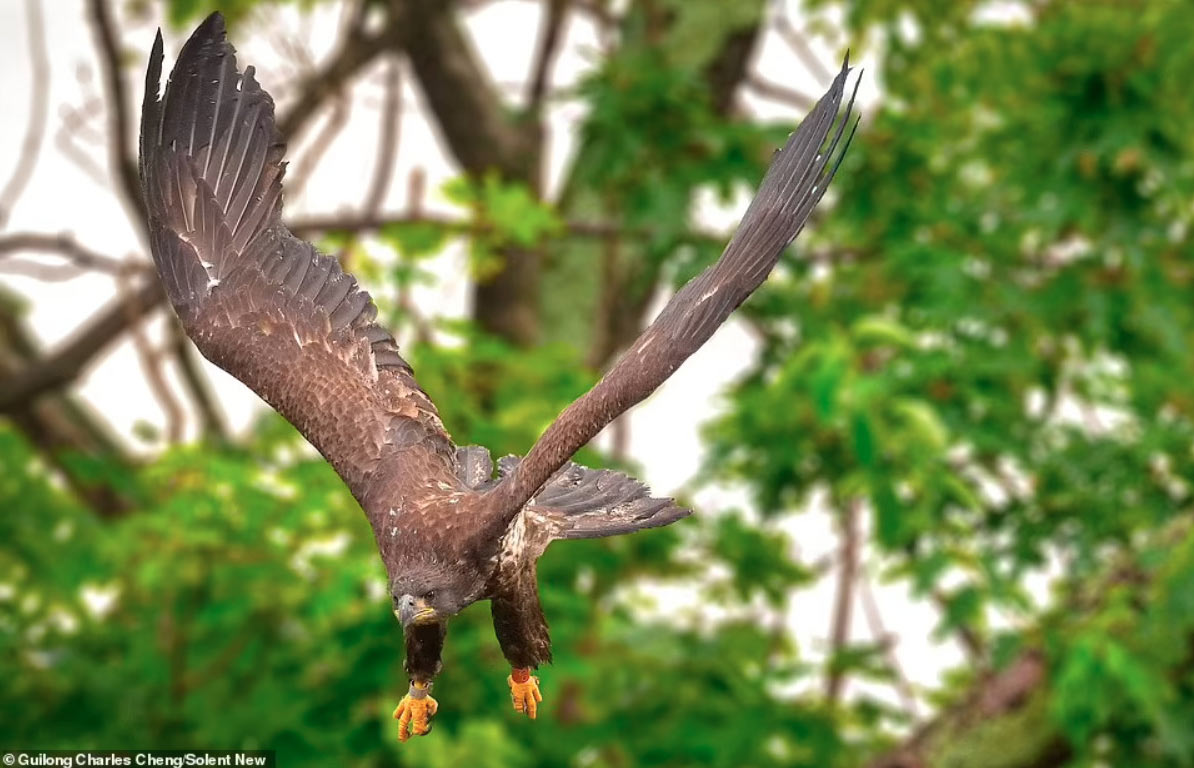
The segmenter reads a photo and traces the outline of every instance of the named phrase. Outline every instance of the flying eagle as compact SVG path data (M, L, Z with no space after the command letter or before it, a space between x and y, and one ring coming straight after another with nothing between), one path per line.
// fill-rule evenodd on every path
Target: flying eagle
M389 332L375 323L376 309L370 297L337 261L290 233L281 221L284 144L275 125L273 99L256 81L253 66L240 71L219 13L208 16L184 45L160 99L163 41L159 30L148 65L140 138L140 170L154 262L174 309L201 353L255 391L299 430L342 477L370 521L387 573L394 612L403 626L409 691L395 710L401 740L427 733L438 705L428 692L439 670L447 620L474 601L490 599L496 637L512 669L508 679L515 709L534 719L541 696L534 670L551 659L549 633L537 593L536 561L553 540L612 536L669 524L690 513L669 498L654 498L643 484L623 474L578 466L569 459L607 424L658 388L764 280L825 192L858 124L844 138L855 96L838 119L849 71L848 59L826 93L777 155L722 258L681 289L599 383L560 414L524 457L499 459L496 474L487 448L455 445Z

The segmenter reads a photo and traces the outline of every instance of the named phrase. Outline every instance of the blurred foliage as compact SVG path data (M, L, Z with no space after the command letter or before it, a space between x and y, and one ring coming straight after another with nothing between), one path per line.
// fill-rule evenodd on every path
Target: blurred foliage
M941 736L931 761L950 766L1035 765L1051 740L1063 739L1072 765L1178 766L1194 762L1194 546L1188 499L1194 472L1194 309L1189 234L1194 188L1194 49L1188 44L1189 10L1177 2L815 1L809 7L844 6L847 32L883 96L858 135L819 220L744 311L763 342L757 363L728 394L725 414L707 427L709 460L701 482L744 484L760 514L707 514L647 535L553 546L539 566L544 602L556 645L556 663L544 673L544 715L533 725L509 710L503 663L483 605L454 620L437 689L442 704L434 736L398 747L389 713L404 687L400 642L367 523L336 476L278 416L265 415L239 444L174 446L133 469L82 456L70 460L138 500L135 514L103 521L81 506L12 426L0 426L0 720L9 742L45 746L263 747L280 749L284 765L560 766L853 766L891 746L907 719L866 694L832 706L814 694L823 676L776 620L793 595L819 577L771 522L800 513L817 493L838 510L858 501L870 516L869 542L888 577L943 605L941 633L969 632L986 650L933 698L948 707L988 663L1002 667L1030 646L1046 654L1050 682L1016 717ZM575 94L587 107L577 194L630 228L649 227L646 257L684 279L717 256L706 247L682 247L694 190L711 185L724 194L757 177L787 129L715 117L692 76L706 54L694 49L738 23L703 3L669 3L687 46L631 46L606 60ZM462 325L439 329L450 342L407 350L457 442L486 444L497 454L525 450L556 413L595 380L579 348L561 342L519 351ZM486 232L470 239L477 271L499 244L530 245L559 233L561 215L524 189L485 179L451 189ZM352 243L336 243L381 296L427 278L418 262L443 247L447 234L422 223L386 230L378 240L400 257L384 269ZM881 686L896 678L880 647L843 647L826 664ZM690 584L699 577L699 613L657 616L642 581ZM1039 605L1025 581L1048 567L1060 577L1049 605ZM547 293L556 309L592 304L563 281ZM179 24L204 12L208 3L173 0L168 15ZM1018 629L991 632L987 623L994 609L1018 617ZM411 319L382 303L400 327Z

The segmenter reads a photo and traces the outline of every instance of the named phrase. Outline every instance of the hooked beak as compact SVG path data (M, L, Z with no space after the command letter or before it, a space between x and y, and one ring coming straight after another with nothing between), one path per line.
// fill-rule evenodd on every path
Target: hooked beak
M398 617L404 627L411 625L423 625L438 622L438 615L435 609L422 598L417 598L410 595L403 595L399 602Z

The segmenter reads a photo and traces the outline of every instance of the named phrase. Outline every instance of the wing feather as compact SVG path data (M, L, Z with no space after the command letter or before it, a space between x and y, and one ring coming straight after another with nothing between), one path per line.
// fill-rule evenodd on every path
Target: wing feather
M431 401L418 385L390 333L375 324L376 308L369 296L337 262L291 234L280 222L284 146L275 126L272 98L257 82L250 66L241 74L219 13L210 15L183 46L163 94L158 98L163 56L162 35L156 38L148 69L142 122L140 164L154 259L166 290L189 335L204 355L249 386L299 428L343 476L368 513L375 498L373 480L381 462L399 455L411 468L412 482L455 477L456 453Z
M568 459L616 417L649 395L701 346L737 307L758 287L774 267L782 251L797 237L836 171L854 133L844 133L851 119L857 82L844 111L841 107L850 70L847 57L830 88L775 157L733 238L719 260L683 287L598 384L567 408L543 434L523 461L492 491L494 515L508 522L553 476Z

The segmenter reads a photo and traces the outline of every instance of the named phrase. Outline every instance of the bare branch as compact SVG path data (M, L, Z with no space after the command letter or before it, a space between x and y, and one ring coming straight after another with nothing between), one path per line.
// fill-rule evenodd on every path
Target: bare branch
M547 0L547 8L544 14L535 61L533 65L527 98L527 112L533 115L538 114L541 109L550 75L551 68L560 39L564 21L568 10L569 0Z
M356 214L334 215L315 215L296 218L286 223L292 233L309 238L319 233L332 232L360 233L379 230L388 226L415 223L426 223L440 227L449 233L472 236L493 233L493 225L484 222L434 214L407 214L369 216ZM654 237L655 231L649 228L625 226L619 223L577 220L564 222L559 237L587 238L600 240L625 238L646 239ZM677 243L726 243L730 235L695 231L677 236Z
M981 675L965 699L947 709L932 721L916 730L905 742L868 764L870 768L925 768L947 746L957 754L966 754L968 739L973 739L972 749L980 744L990 747L990 730L984 730L983 726L1004 717L1020 714L1040 695L1047 684L1047 666L1044 655L1038 651L1028 651L999 671ZM1073 750L1063 736L1044 721L1039 730L1031 734L1028 748L1020 751L1015 758L994 761L989 764L1038 768L1067 765L1072 757ZM1018 736L1023 727L1022 720L1016 720L1020 724L1014 731Z
M829 82L833 77L833 73L826 68L819 57L812 51L803 35L796 30L790 19L784 11L776 17L775 26L778 33L814 77L820 82Z
M595 21L601 30L603 38L610 36L618 29L622 22L621 18L614 14L605 0L573 0L576 7Z
M859 540L858 517L860 502L856 499L850 499L842 510L841 527L841 551L835 608L833 616L830 643L830 668L826 683L826 698L832 704L839 702L845 680L845 674L838 664L840 655L849 640L852 606L857 577Z
M859 581L859 591L865 616L871 633L880 643L885 658L895 677L894 685L906 712L915 719L919 717L916 696L895 652L894 642L885 642L889 638L895 640L896 636L887 632L874 594L868 578L862 577Z
M123 453L120 445L104 424L74 398L64 393L10 411L6 414L46 459L48 465L58 471L78 497L100 517L108 518L117 516L130 510L130 502L110 486L96 481L63 457L65 453L99 456L127 465L131 460ZM33 336L15 308L0 291L0 380L38 360L38 348Z
M159 280L151 279L146 281L128 296L104 308L92 322L54 353L45 357L26 369L0 380L0 413L9 413L47 392L62 386L75 379L92 359L145 313L154 308L165 298Z
M756 74L748 74L743 82L747 88L758 95L767 99L795 107L803 113L811 109L816 104L816 99L796 90L769 81Z
M202 433L221 442L227 442L229 434L221 411L202 372L195 349L187 337L178 318L172 315L169 322L170 326L169 331L173 354L178 366L181 377L198 411Z
M94 251L80 244L69 234L52 235L37 233L17 233L9 235L0 236L0 261L8 254L24 251L51 253L61 256L80 270L91 270L117 276L144 273L150 268L148 264L129 260L123 261Z
M364 203L364 211L371 215L377 214L380 210L392 178L400 136L402 97L401 66L395 58L386 65L384 98L381 110L382 114L379 139L374 167L374 173Z
M81 109L67 108L62 118L62 122L55 134L55 143L59 150L93 181L98 186L106 188L108 184L103 168L85 151L75 143L77 137L88 130L87 119L92 111L101 108L102 99L96 98L87 101Z
M50 82L50 65L47 51L42 13L38 0L26 0L26 13L28 20L27 38L29 47L30 69L30 113L16 168L0 194L0 229L5 225L12 210L30 179L38 157L46 128Z
M282 136L291 142L317 113L319 105L338 92L360 71L382 53L388 50L398 50L400 45L398 33L402 23L392 20L388 27L375 34L367 34L354 27L322 68L303 79L299 86L297 98L286 110L280 113L277 123Z
M144 331L142 324L138 322L140 313L136 306L129 303L129 287L126 280L120 280L118 284L118 294L123 301L123 305L131 316L128 322L128 332L139 360L144 375L154 397L161 407L166 418L166 439L171 444L181 443L184 417L183 410L165 378L162 366L162 355L160 350L154 350Z
M399 282L397 302L399 308L410 320L414 328L416 341L422 344L430 344L433 338L431 327L426 318L420 311L413 301L410 282L405 280ZM408 178L407 205L410 216L418 218L422 215L426 176L422 168L414 168Z
M511 118L491 82L489 76L459 24L453 4L435 0L394 0L390 7L402 9L403 44L423 93L454 157L468 174L478 176L488 170L497 170L504 178L525 180L538 190L539 135Z
M147 236L136 156L131 143L133 134L130 107L121 64L121 57L108 3L104 0L88 0L88 7L105 89L105 100L109 118L109 133L108 137L110 166L116 177L124 206L143 237Z
M351 101L342 90L335 93L332 108L327 119L300 160L296 164L296 171L287 177L287 188L300 195L305 189L311 175L330 146L348 122L351 109Z

